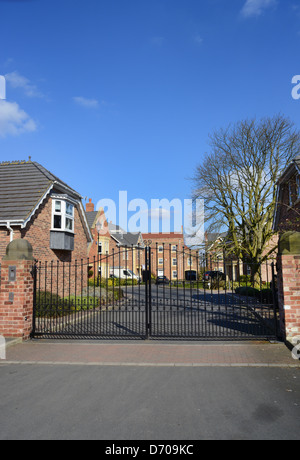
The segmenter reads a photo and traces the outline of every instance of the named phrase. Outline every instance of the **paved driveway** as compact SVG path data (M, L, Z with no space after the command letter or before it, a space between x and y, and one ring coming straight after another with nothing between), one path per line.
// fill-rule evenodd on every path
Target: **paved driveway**
M72 311L73 305L64 304L65 314L58 316L56 312L57 306L46 307L46 314L37 315L36 326L36 333L59 335L65 334L72 335L107 337L118 337L127 336L146 337L148 331L152 337L217 338L258 338L275 337L274 308L270 305L264 305L252 298L243 298L231 293L213 292L188 288L184 289L166 286L152 286L151 293L151 302L146 302L145 286L129 286L124 288L124 297L119 301L109 302L104 306L93 305L94 297L100 294L91 288L88 293L92 302L88 309L85 304L85 299L77 298L77 311ZM147 332L146 324L151 324Z

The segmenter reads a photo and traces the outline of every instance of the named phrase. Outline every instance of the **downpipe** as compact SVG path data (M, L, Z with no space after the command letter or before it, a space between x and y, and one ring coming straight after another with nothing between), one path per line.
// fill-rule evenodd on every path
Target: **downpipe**
M8 221L6 225L7 228L10 233L10 242L12 242L14 238L14 232L10 225L10 221Z

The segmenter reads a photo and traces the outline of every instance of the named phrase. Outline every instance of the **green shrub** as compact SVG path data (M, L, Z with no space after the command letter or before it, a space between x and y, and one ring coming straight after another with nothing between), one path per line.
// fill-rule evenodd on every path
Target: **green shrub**
M239 278L240 283L245 283L250 284L251 280L251 276L249 275L241 275Z
M240 295L243 296L253 297L257 298L260 302L270 304L274 303L273 302L273 294L271 289L267 288L260 290L257 289L249 286L248 287L244 286L242 286L235 289L235 292Z
M237 288L236 287L235 292L238 294L244 296L252 297L256 297L258 296L260 292L258 289L248 286L242 286Z
M139 282L135 279L121 279L121 285L125 286L128 285L137 285L138 283Z
M54 293L52 293L48 291L37 291L36 296L36 303L42 305L50 305L50 303L58 304L61 300L61 297L58 295Z
M90 287L94 287L100 286L104 288L106 288L115 286L126 286L137 285L138 283L139 282L135 279L131 280L133 279L127 278L129 279L109 278L105 278L99 277L98 281L97 278L92 278L88 280L88 283Z

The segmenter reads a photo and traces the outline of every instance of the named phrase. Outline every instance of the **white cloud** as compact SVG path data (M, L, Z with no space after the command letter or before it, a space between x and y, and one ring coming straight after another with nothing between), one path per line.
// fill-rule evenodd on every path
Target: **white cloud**
M88 99L84 97L73 97L73 99L75 102L77 104L83 107L90 108L96 108L99 106L99 102L95 99Z
M13 102L9 102L4 100L0 100L0 137L5 137L9 135L17 136L23 133L36 131L37 127L36 124L25 111L21 109L17 103Z
M35 97L39 98L43 98L44 96L38 89L35 85L30 82L27 78L21 75L16 71L10 73L7 73L5 76L7 82L14 88L21 88L24 92L24 94L28 97L34 98Z
M273 7L277 5L277 0L247 0L242 9L241 13L245 18L256 17L262 15L265 11L267 9Z

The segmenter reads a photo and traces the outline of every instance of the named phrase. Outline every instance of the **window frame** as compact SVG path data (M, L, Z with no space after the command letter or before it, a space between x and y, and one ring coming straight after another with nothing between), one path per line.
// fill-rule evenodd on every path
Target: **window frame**
M192 267L193 265L192 255L191 257L190 255L187 259L187 265L188 267Z
M52 199L51 230L53 231L62 232L66 232L74 234L75 228L75 204L70 200L66 198L57 197L53 196ZM56 217L60 217L60 227L55 223ZM71 214L68 210L68 205L72 210ZM57 209L57 204L60 203L59 209ZM71 225L71 229L68 225L68 221Z

